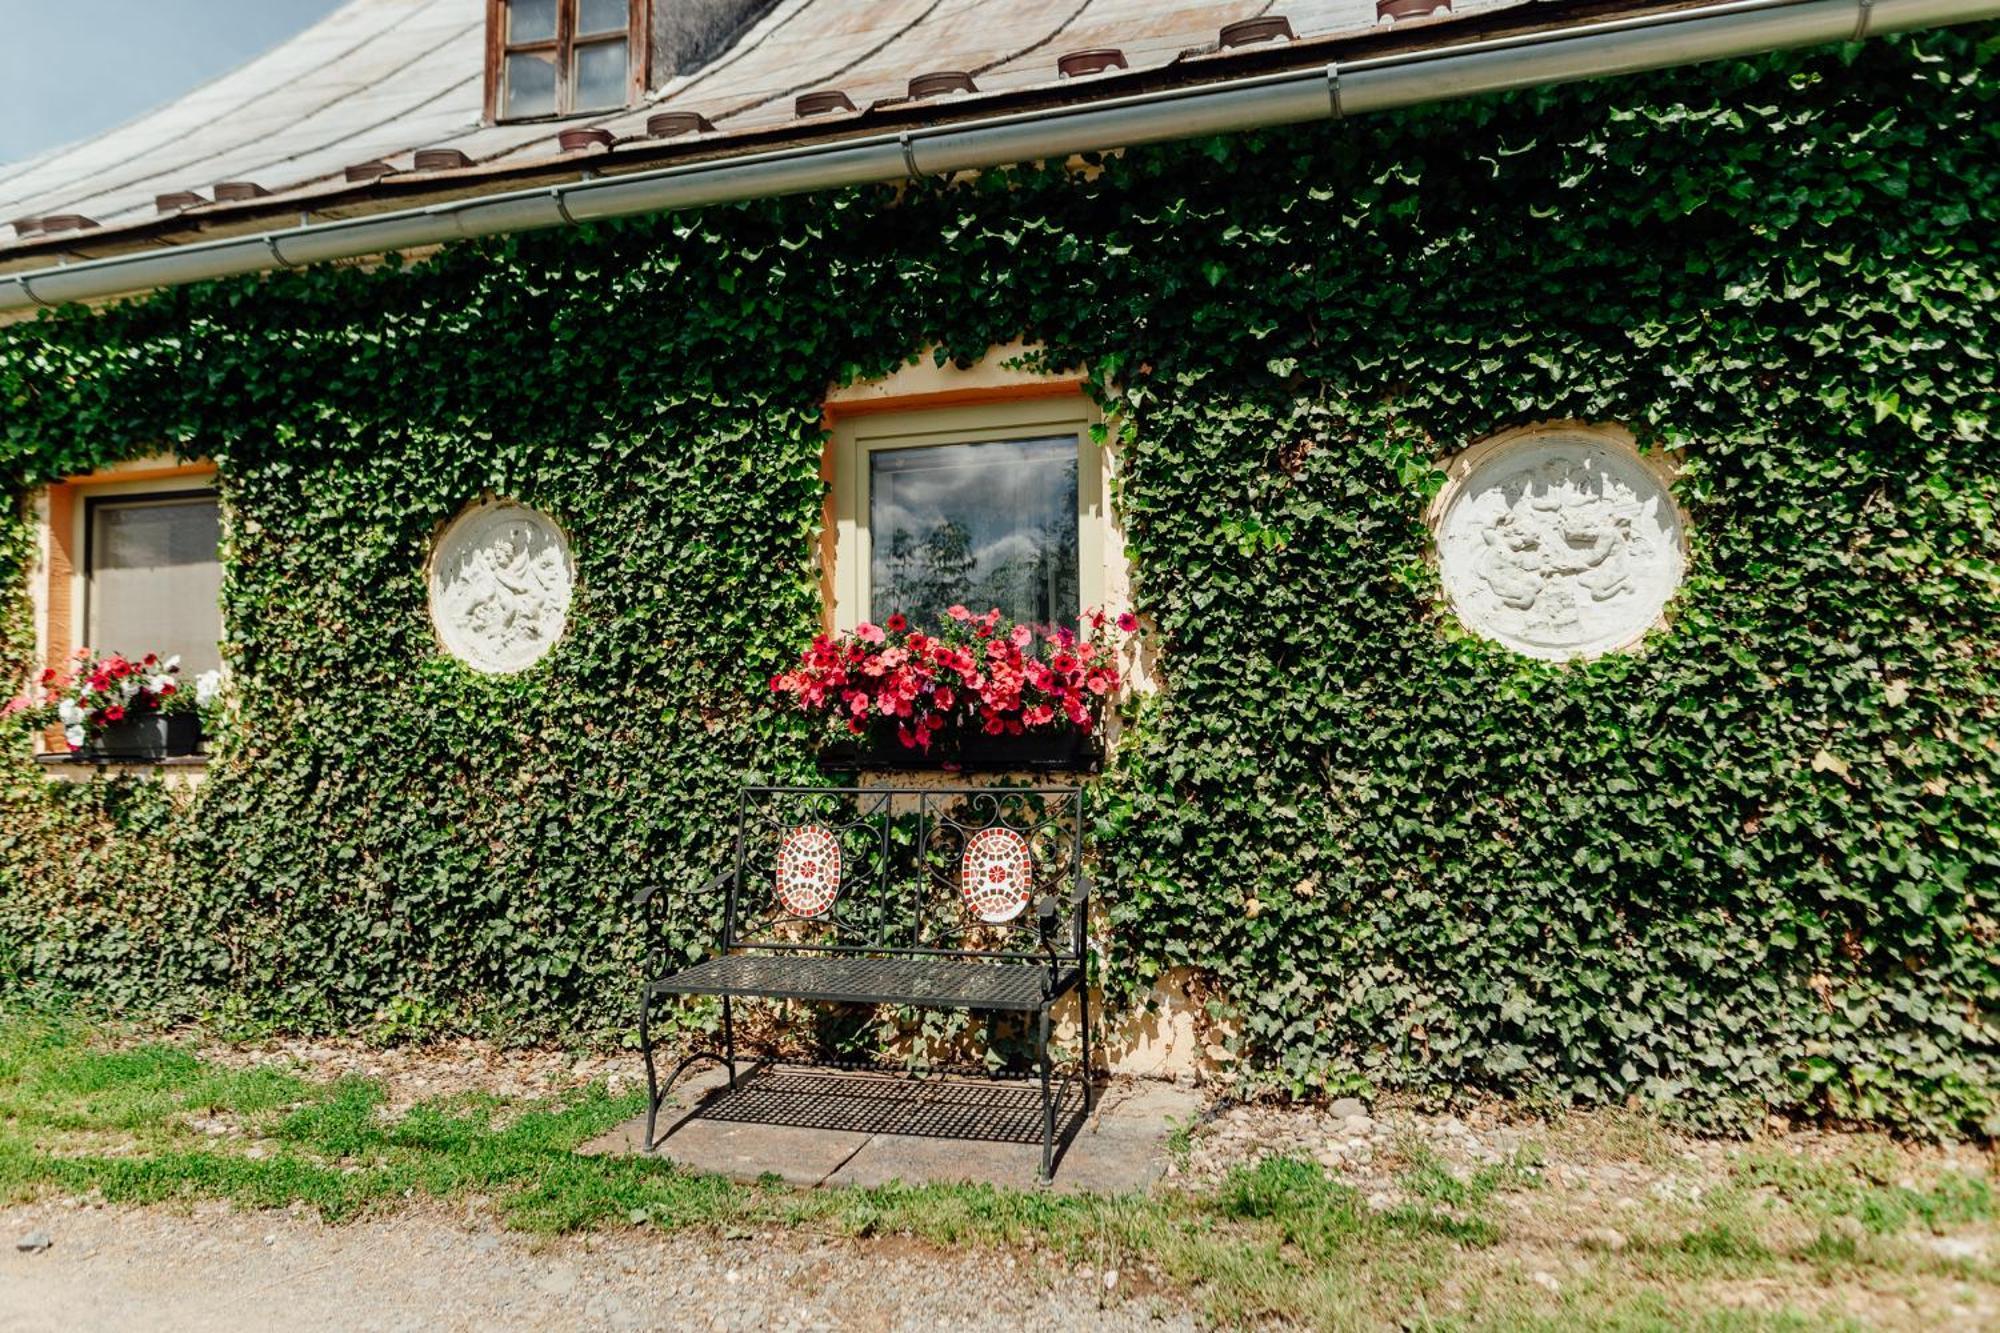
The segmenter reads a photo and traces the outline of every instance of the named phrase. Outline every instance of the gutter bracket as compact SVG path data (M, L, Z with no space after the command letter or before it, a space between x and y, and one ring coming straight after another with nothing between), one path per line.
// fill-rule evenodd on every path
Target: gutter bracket
M280 267L289 269L298 267L283 255L279 247L280 235L272 232L264 237L266 248Z
M913 142L909 131L899 131L898 142L901 149L907 175L912 182L922 181L924 175L919 169L915 158Z
M1866 39L1869 34L1873 12L1874 0L1858 0L1856 25L1850 41L1860 42Z
M561 217L566 225L578 225L577 219L573 217L567 207L564 186L551 186L549 193L555 204Z
M1332 119L1337 120L1344 119L1340 81L1340 70L1337 62L1331 62L1326 66L1325 74ZM1865 5L1870 0L1861 0Z
M51 309L56 308L51 303L38 296L33 289L30 275L19 275L16 279L23 293L37 306L44 309Z

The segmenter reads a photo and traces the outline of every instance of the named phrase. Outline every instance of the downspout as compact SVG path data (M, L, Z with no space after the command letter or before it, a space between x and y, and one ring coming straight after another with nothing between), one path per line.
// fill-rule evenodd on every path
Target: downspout
M888 182L1165 141L1314 121L1534 86L1555 84L2000 17L2000 0L1733 0L1662 14L1610 19L1560 30L1488 40L1064 108L748 155L444 203L426 207L0 276L0 312L93 299L282 267L292 268L475 237L863 184Z

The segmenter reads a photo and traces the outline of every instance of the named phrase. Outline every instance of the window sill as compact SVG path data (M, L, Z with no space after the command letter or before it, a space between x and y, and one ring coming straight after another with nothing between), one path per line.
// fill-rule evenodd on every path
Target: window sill
M162 769L161 778L174 783L197 784L205 778L210 758L202 754L159 758L127 758L83 755L74 753L46 753L33 756L35 764L52 781L85 782L98 778Z
M495 127L513 127L546 124L558 124L616 115L638 109L634 104L625 103L594 109L576 109L563 113L551 113L514 117L497 117L488 124Z

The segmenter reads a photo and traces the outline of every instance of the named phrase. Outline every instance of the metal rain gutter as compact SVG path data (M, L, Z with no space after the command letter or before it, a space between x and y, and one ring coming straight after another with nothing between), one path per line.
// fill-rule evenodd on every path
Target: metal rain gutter
M418 208L0 276L0 313L100 298L223 277L371 255L474 237L863 184L892 182L1144 144L1321 120L1427 103L2000 17L2000 0L1733 0L1666 13L1604 20L1565 29L1485 40L1061 108L797 147L455 201Z

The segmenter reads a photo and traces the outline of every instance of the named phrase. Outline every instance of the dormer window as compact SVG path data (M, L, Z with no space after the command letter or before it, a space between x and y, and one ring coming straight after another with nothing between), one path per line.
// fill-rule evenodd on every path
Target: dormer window
M517 121L620 109L638 100L645 93L650 0L488 0L486 92L488 120Z

